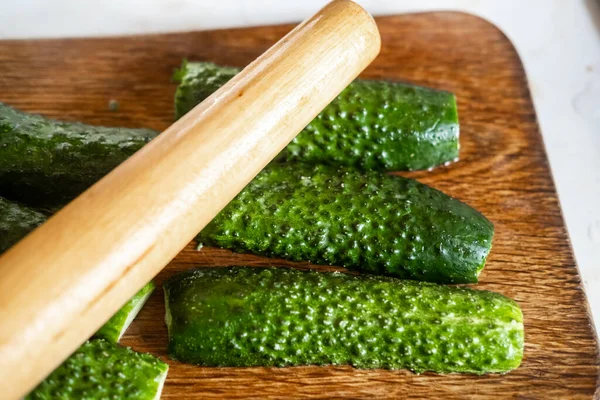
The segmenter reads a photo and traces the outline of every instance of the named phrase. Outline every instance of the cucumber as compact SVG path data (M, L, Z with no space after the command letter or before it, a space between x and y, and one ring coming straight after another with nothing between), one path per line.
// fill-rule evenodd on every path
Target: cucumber
M46 220L46 216L38 211L16 203L12 202L0 197L0 253L5 251Z
M373 170L410 170L425 169L456 160L459 155L459 125L455 97L452 93L395 82L357 80L352 83L301 132L279 156L277 160L341 165ZM178 119L228 81L239 72L239 68L223 67L203 62L184 62L181 68L174 75L174 80L180 82L175 95L175 111Z
M117 343L133 321L141 310L157 286L152 281L147 284L137 293L108 321L96 332L95 337L105 339L112 342Z
M168 365L152 355L144 353L137 353L128 348L122 347L104 340L99 339L87 342L29 394L25 399L32 400L84 399L89 400L97 399L148 400L159 399L168 370Z
M0 194L6 198L34 206L54 207L64 204L82 192L130 156L157 135L155 131L144 129L115 128L92 126L76 122L62 122L19 111L0 102Z
M341 167L297 165L271 165L264 170L202 230L196 239L202 244L217 246L240 252L247 252L299 261L308 261L318 264L336 265L365 272L440 283L475 283L490 251L494 231L492 223L476 210L434 189L413 180L377 172L362 172Z
M518 305L511 299L492 292L366 275L356 276L339 273L304 272L286 268L206 268L187 271L170 278L164 285L170 357L183 362L207 366L247 366L352 365L359 368L409 369L415 372L433 371L439 373L459 372L476 374L506 372L518 367L522 359L524 338L522 313Z
M0 197L0 254L5 251L45 221L47 217L43 214L35 210L17 203L12 202ZM156 287L154 283L151 282L147 284L114 315L95 335L95 336L117 343L142 308Z

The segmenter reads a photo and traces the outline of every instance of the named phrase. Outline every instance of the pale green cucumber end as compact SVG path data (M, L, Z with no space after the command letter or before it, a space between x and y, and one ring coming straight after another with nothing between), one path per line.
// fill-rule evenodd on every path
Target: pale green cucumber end
M157 390L155 395L154 400L160 400L165 381L167 377L169 368L168 364L167 363L166 369L163 374L162 374L155 379L155 380L158 384Z
M149 288L145 292L138 302L133 308L128 315L126 320L119 334L117 341L119 341L123 335L127 330L133 321L147 302L150 297L154 291L156 286L152 281L151 284Z

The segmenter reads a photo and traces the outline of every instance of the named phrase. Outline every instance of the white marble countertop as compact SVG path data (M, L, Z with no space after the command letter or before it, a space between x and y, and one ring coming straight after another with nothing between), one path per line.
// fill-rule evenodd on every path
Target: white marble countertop
M545 143L567 226L597 326L600 322L600 7L592 0L404 0L358 0L374 15L433 10L460 10L482 16L500 27L515 44L523 60L528 76ZM0 5L0 39L11 38L90 36L195 30L223 27L258 25L298 21L312 14L327 1L323 0L283 1L279 0L105 0L101 2L84 0L1 0Z

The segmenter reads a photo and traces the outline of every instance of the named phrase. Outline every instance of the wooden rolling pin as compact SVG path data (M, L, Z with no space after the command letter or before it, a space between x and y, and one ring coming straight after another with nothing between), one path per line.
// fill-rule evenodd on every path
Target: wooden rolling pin
M145 147L68 205L0 258L0 392L3 399L17 398L26 394L97 330L122 305L161 270L261 169L374 59L380 48L380 39L375 23L368 13L351 1L334 1L293 30L214 94L165 131Z

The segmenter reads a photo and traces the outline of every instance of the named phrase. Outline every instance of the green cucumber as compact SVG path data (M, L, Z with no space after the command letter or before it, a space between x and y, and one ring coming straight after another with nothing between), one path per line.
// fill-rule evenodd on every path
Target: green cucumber
M46 220L46 216L40 212L17 203L12 202L0 197L0 253L5 251Z
M0 197L0 254L5 251L45 221L47 217L43 214L35 210L17 203L12 202ZM121 337L135 318L154 290L156 285L152 282L149 282L112 317L94 336L103 338L116 343Z
M351 365L360 368L409 369L416 372L431 371L442 373L503 373L518 367L522 359L524 338L522 312L514 301L497 293L382 277L336 273L305 272L282 268L205 268L187 271L171 278L164 283L169 339L168 351L171 358L184 362L206 366L245 366Z
M119 341L122 336L141 310L157 286L152 281L147 284L137 293L108 321L96 332L95 337L102 338L115 343Z
M447 283L475 283L491 248L494 226L481 214L467 205L419 182L378 172L364 172L340 167L280 164L267 167L203 229L196 239L202 244L222 247L239 252L251 252L261 255L344 267L374 274L390 275L402 278Z
M147 143L157 135L155 131L144 129L115 128L92 126L76 122L66 122L54 120L16 110L0 102L0 194L6 198L34 206L54 207L64 204L82 192Z
M425 169L456 160L459 155L459 127L455 96L451 93L396 82L355 80L301 132L277 158L283 161L296 161L342 165L374 170L408 170ZM238 68L224 67L204 62L184 62L181 68L174 75L174 80L180 82L175 95L176 118L182 116L228 81L239 72Z
M90 400L99 399L142 400L159 399L168 370L168 365L150 354L136 352L101 339L87 342L41 383L25 398L29 400L56 400L83 399Z

